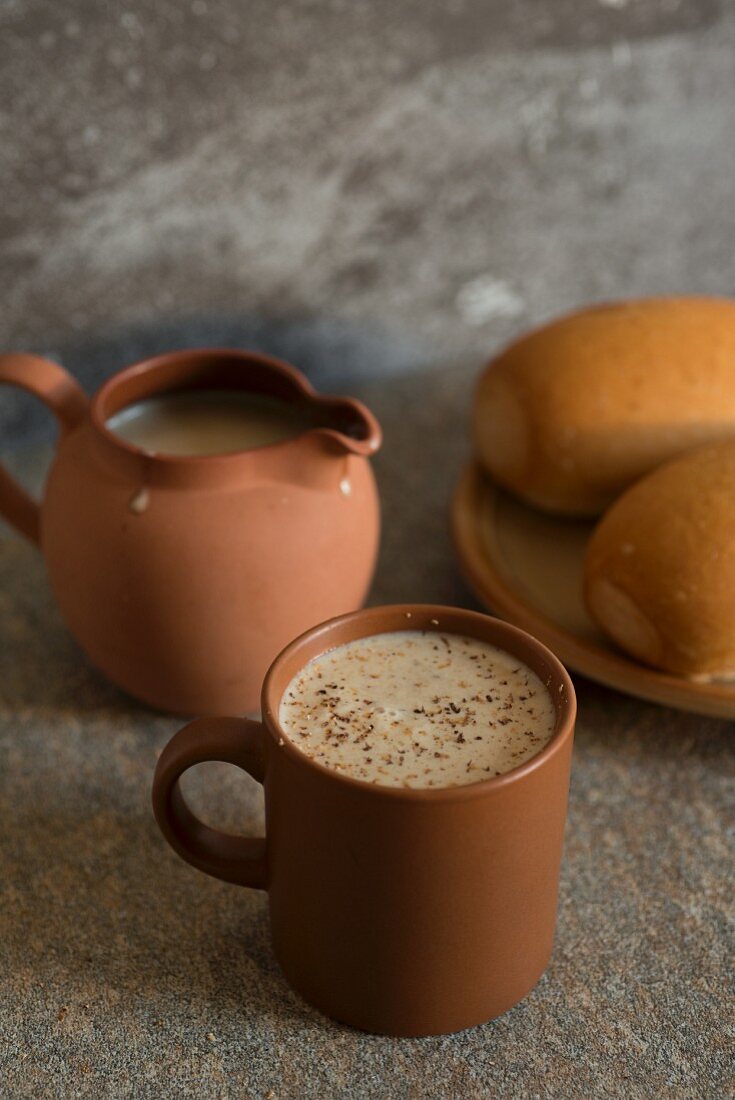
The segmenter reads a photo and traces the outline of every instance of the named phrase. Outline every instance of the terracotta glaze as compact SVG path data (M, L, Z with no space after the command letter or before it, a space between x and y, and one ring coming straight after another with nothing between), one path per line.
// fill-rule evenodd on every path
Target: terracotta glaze
M30 354L0 356L0 382L25 389L45 402L59 421L60 436L40 505L0 469L0 514L43 551L54 594L70 629L93 663L115 683L153 706L180 713L245 712L256 710L263 676L271 660L289 639L314 623L362 605L373 574L379 539L379 499L369 460L381 444L380 428L371 413L356 400L318 395L300 373L281 361L249 351L217 349L173 352L130 366L110 378L89 402L79 385L61 367ZM241 390L304 406L313 427L286 441L234 453L183 457L147 452L128 443L108 429L108 418L134 402L177 390Z
M274 952L288 980L305 998L327 1015L367 1031L399 1036L439 1035L482 1023L508 1010L531 990L547 966L553 943L576 705L574 689L563 666L543 645L517 628L476 612L436 606L402 605L354 612L313 628L284 649L267 673L262 694L263 724L245 719L209 717L192 722L173 737L158 760L153 786L153 808L164 837L181 857L210 876L268 891ZM317 655L358 638L406 628L472 636L513 654L533 670L549 691L555 711L554 736L536 756L507 773L460 786L422 789L380 785L353 778L310 758L288 739L278 720L281 698L295 675ZM257 838L228 835L204 825L187 809L178 780L189 767L208 760L228 761L244 769L265 787L266 836Z

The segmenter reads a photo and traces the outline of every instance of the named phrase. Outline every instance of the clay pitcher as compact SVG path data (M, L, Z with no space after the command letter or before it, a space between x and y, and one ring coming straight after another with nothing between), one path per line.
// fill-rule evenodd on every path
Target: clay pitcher
M271 660L290 639L316 623L361 606L375 567L379 534L379 500L369 458L380 447L381 429L371 413L355 399L319 396L299 371L271 357L244 351L217 349L174 352L125 368L103 384L91 401L67 371L49 361L27 354L0 355L0 382L18 386L39 397L55 415L61 431L40 505L0 468L0 514L42 549L55 597L72 633L94 664L113 682L152 706L180 713L243 713L257 710L262 679ZM106 423L116 412L141 399L182 390L244 391L299 405L308 415L310 427L285 441L233 453L183 457L147 452L118 437Z

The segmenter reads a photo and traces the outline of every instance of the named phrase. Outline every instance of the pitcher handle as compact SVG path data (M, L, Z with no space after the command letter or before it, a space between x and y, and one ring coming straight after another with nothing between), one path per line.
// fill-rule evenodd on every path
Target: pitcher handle
M179 779L186 770L199 763L217 761L235 764L262 784L264 772L264 730L261 723L244 718L205 717L193 721L176 733L163 750L155 771L152 793L154 815L164 837L181 858L211 876L236 884L263 889L267 887L266 842L264 837L254 838L231 835L205 825L189 809L180 790Z
M87 412L88 402L86 394L72 376L57 364L38 356L24 353L0 354L0 383L18 387L39 398L54 414L63 433L77 425ZM0 466L0 515L26 537L37 544L40 540L40 505Z

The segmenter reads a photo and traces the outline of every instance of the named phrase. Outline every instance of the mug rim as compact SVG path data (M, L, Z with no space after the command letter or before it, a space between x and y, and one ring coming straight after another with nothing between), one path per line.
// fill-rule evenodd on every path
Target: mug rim
M577 712L576 693L569 673L556 655L531 634L494 616L464 608L447 605L405 603L364 608L334 617L310 628L291 641L274 659L265 675L261 696L262 725L272 742L273 751L286 752L300 764L331 780L356 791L371 792L378 797L423 802L469 799L486 796L519 783L544 766L561 751L573 736ZM289 683L312 660L333 649L359 638L405 630L426 630L440 632L442 617L473 627L468 634L515 655L541 678L552 699L556 720L554 732L545 746L530 759L504 773L461 785L428 788L391 786L352 777L318 762L298 748L280 724L278 714L280 702ZM313 643L333 636L345 627L348 635L335 643L318 646L279 684L285 666ZM536 666L540 663L547 666L549 673L545 678ZM359 627L374 622L376 629L363 631ZM456 634L462 632L452 626L442 632ZM549 681L556 678L556 691L550 690Z
M294 439L287 439L253 448L199 455L180 455L163 452L150 452L126 440L107 425L108 418L136 401L178 387L145 388L144 381L169 367L172 375L199 366L225 367L228 361L241 364L248 363L264 368L277 375L302 398L323 405L349 405L358 413L367 428L364 437L353 441L355 453L369 457L378 451L382 442L382 431L373 413L358 399L347 396L320 394L300 370L282 359L259 351L241 348L205 347L180 349L155 355L121 368L102 383L90 401L90 420L96 432L109 449L150 466L154 464L161 469L232 466L246 456L266 451L270 453L291 445ZM139 379L142 384L141 390L113 408L108 406L118 388L135 384ZM297 439L310 434L328 436L333 432L330 428L311 427L298 434Z

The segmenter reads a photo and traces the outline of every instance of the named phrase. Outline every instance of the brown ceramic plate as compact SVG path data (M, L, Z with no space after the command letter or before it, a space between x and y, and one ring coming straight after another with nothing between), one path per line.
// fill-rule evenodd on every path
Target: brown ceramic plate
M582 564L586 543L593 525L590 521L566 519L547 515L517 501L494 485L473 463L461 475L452 503L452 535L461 566L475 594L492 611L534 635L548 646L570 669L623 692L680 709L713 716L735 718L735 682L698 683L657 671L626 656L604 637L586 613L582 598Z

